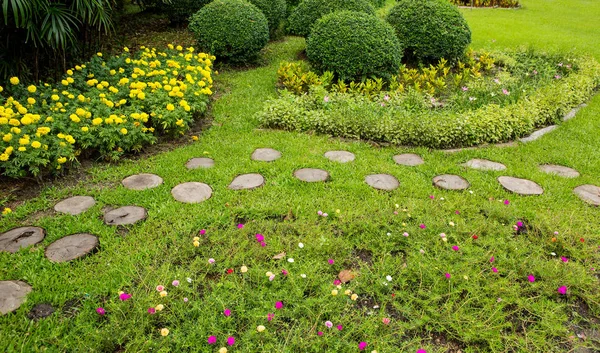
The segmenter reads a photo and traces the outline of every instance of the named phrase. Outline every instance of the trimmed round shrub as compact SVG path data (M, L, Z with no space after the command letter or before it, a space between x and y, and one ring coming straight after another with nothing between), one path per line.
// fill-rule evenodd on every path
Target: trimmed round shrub
M402 52L402 47L392 28L389 24L375 16L359 12L342 11L323 16L314 26L312 31L307 40L306 50L308 58L315 69L322 71L332 71L340 80L361 80L374 77L388 78L392 75L397 74L401 64Z
M405 46L405 55L408 60L423 63L434 63L443 57L452 63L461 58L471 41L471 32L464 18L457 8L446 0L399 0L389 13L387 20L394 28L399 38Z
M254 59L262 48L269 42L269 31L268 22L265 16L255 5L243 0L215 0L203 8L190 18L189 28L194 34L201 50L207 51L221 59L237 62L244 62Z
M287 29L289 33L301 36L308 36L313 25L323 16L333 12L346 10L360 12L375 15L375 9L368 0L303 0L292 12L288 19L288 25Z
M157 7L161 11L167 15L171 23L177 24L187 22L190 17L204 6L213 0L171 0L171 3L166 3L159 0Z
M271 36L272 38L279 27L281 22L286 16L286 0L247 0L260 9L267 19Z

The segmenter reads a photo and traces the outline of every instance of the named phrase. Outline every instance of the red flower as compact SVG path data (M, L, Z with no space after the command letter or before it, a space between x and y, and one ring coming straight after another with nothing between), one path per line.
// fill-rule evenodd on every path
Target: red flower
M230 268L231 269L227 269L227 274L231 274L235 271L234 270Z
M478 237L475 233L472 237L472 239L477 240L478 238Z

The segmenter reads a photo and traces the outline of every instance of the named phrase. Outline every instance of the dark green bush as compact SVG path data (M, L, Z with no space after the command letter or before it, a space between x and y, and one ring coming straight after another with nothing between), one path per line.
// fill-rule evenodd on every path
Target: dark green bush
M259 8L266 17L268 21L269 29L272 38L286 15L286 0L247 0L254 4L258 8Z
M306 53L313 67L320 71L332 71L340 80L363 80L367 78L377 77L388 78L397 73L401 63L402 53L402 47L390 25L375 16L359 12L342 11L323 16L315 25L307 41Z
M213 0L171 0L171 3L159 2L157 8L168 16L169 20L173 23L177 24L187 22L190 17L204 6Z
M375 9L368 0L303 0L292 12L288 19L288 33L303 36L308 36L312 27L319 19L325 15L336 11L340 11L344 10L362 12L375 15Z
M374 7L378 8L383 7L384 3L385 5L385 0L370 0L370 1Z
M241 0L215 0L193 15L190 20L189 28L194 34L201 50L207 51L221 59L237 62L244 62L254 59L262 48L269 42L269 31L268 22L265 16L254 4Z
M461 58L471 41L471 32L464 18L457 8L446 0L399 0L389 13L387 20L394 28L400 40L405 46L405 55L409 61L416 61L422 63L435 63L443 57L452 63Z

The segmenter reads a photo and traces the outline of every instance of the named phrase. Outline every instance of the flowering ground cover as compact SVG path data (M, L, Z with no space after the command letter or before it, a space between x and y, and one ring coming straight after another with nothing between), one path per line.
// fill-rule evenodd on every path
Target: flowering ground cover
M16 312L0 316L0 351L67 351L334 352L567 352L591 352L599 350L598 246L600 238L599 209L581 201L572 190L582 184L599 185L600 97L596 96L572 119L538 141L509 148L490 148L449 153L423 148L403 149L298 133L258 129L258 114L265 100L274 96L277 69L281 60L293 60L304 47L304 40L289 37L266 48L263 66L249 70L224 70L214 82L218 98L212 105L213 125L196 142L166 153L113 165L99 164L87 171L88 178L69 188L47 188L37 197L15 206L8 197L2 204L13 209L0 219L0 233L21 225L41 226L48 232L40 244L14 253L0 252L0 280L23 280L33 287L26 300ZM101 242L96 252L73 262L51 263L45 256L45 247L64 236L83 232L95 234ZM138 205L149 211L145 219L129 226L107 226L102 218L107 209L127 205ZM190 180L205 183L212 188L212 198L196 204L179 203L170 193L173 187ZM545 192L538 196L520 196L507 191L495 180L503 174L536 181ZM77 216L53 212L54 204L72 195L91 195L97 203ZM141 172L159 175L164 182L148 190L132 190L121 186L122 179ZM465 191L444 190L432 186L432 178L441 174L458 174L471 184ZM365 175L387 173L400 180L400 187L390 192L375 190L364 182ZM253 190L232 190L228 186L237 175L261 173L266 184ZM306 183L294 178L293 172L301 168L321 168L330 173L328 182ZM506 171L483 171L460 165L473 158L484 158L505 164ZM581 174L576 179L543 173L537 166L550 163L570 166ZM254 149L270 147L281 152L281 157L269 163L250 159ZM412 167L395 164L392 156L407 152L419 154L425 163ZM340 164L323 157L325 151L344 150L354 153L354 161ZM214 159L213 168L186 169L186 162L196 156ZM50 304L55 312L42 319L33 308L42 303ZM571 46L573 38L555 34L555 44ZM528 24L532 30L539 28L534 18ZM590 38L583 37L582 42L599 35L597 27Z

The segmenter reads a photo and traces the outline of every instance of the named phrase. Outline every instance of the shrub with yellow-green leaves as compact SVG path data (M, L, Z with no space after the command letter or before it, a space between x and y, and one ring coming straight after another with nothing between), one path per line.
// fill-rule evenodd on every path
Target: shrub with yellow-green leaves
M65 163L76 161L77 156L99 155L105 159L116 160L125 152L138 151L144 146L155 142L159 134L180 135L185 133L196 118L206 111L212 91L212 61L216 58L204 53L195 54L194 49L170 46L164 51L142 47L134 56L126 47L121 55L103 59L102 53L98 53L87 63L68 70L61 83L24 86L17 77L12 77L6 87L0 87L0 174L12 177L35 176L51 171L60 170Z

